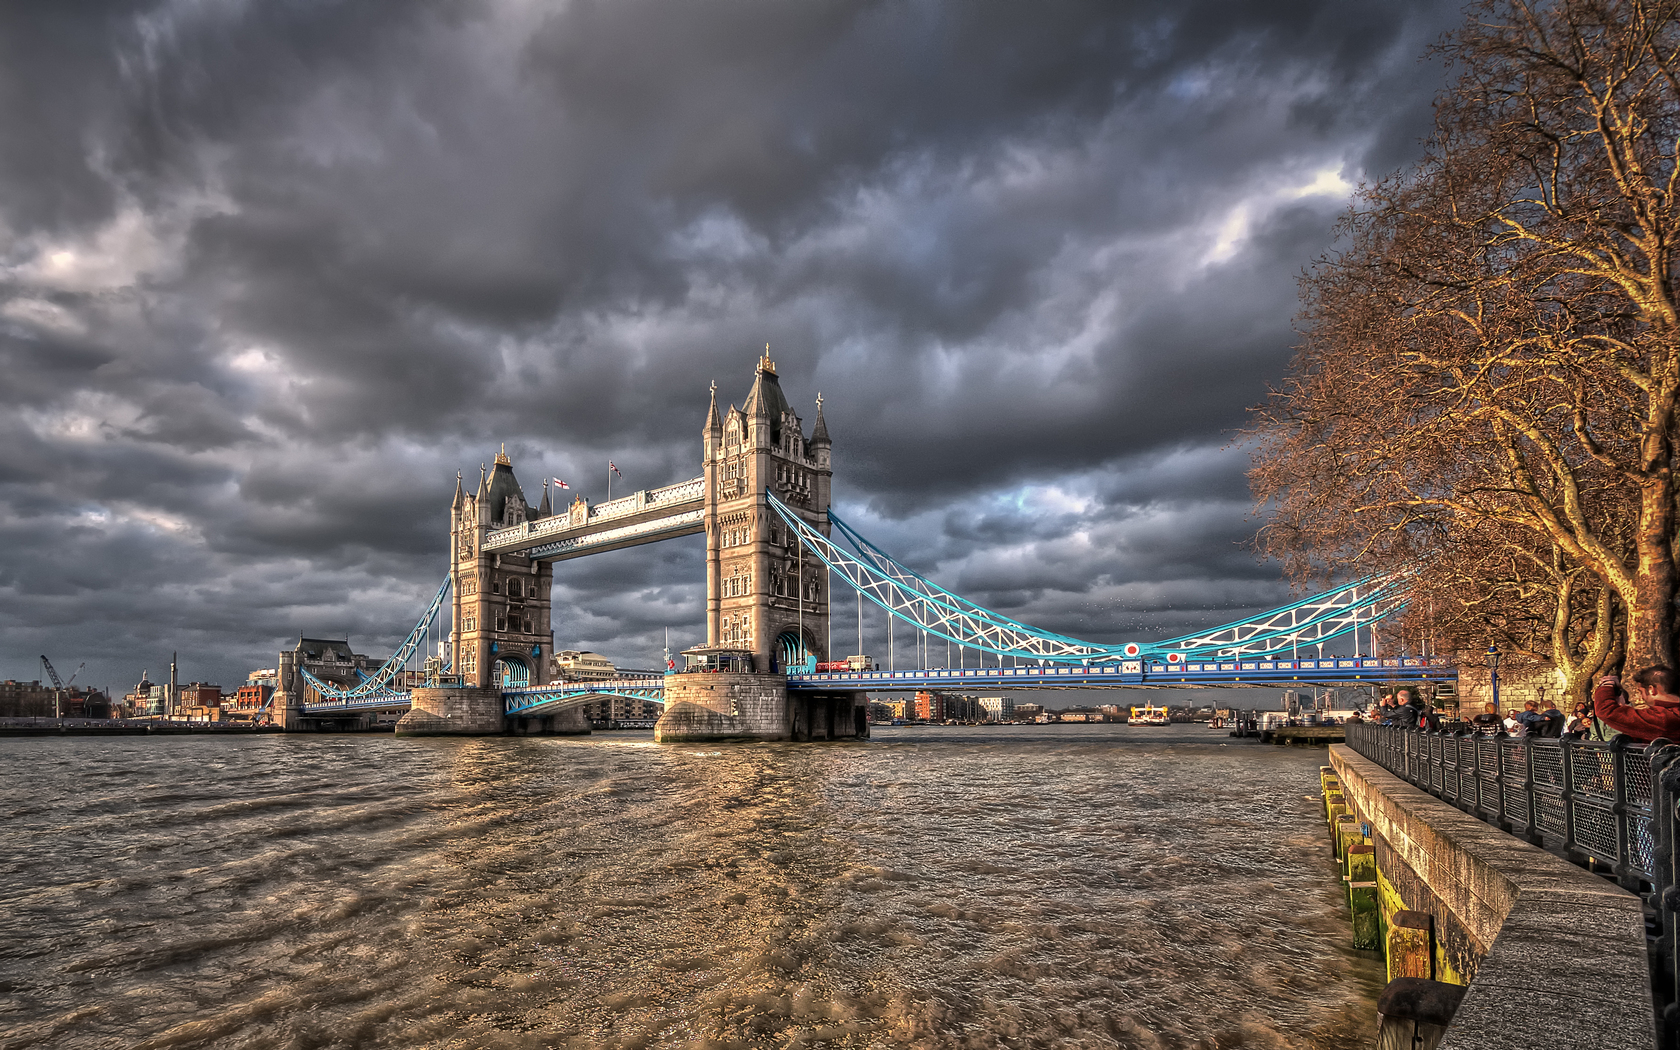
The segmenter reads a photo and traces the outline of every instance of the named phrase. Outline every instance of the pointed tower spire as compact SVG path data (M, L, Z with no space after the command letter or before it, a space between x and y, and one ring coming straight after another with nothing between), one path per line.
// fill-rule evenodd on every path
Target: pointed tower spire
M457 477L457 485L452 504L452 509L459 510L464 506L465 498L462 482L462 473L458 470Z
M823 398L819 391L816 400L817 411L810 444L814 446L818 444L832 446L822 410Z
M537 514L539 518L551 516L553 512L550 499L549 481L545 478L543 485L543 491Z
M475 495L481 500L488 496L488 472L485 464L481 463L481 477L480 484Z
M717 407L717 385L715 379L711 383L711 399L704 433L709 436L721 434L722 426L720 417Z

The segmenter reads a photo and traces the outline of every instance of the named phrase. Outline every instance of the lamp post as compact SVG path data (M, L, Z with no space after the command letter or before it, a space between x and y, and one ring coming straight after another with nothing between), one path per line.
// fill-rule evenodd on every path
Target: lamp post
M1497 711L1500 710L1498 668L1501 655L1496 645L1490 643L1485 655L1490 669L1490 678L1493 702Z

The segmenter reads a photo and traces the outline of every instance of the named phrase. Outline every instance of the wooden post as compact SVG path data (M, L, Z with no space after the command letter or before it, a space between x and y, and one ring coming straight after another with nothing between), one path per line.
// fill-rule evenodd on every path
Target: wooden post
M1344 877L1349 877L1349 861L1351 848L1367 843L1360 826L1352 815L1348 815L1348 820L1339 820L1336 831L1338 838L1338 852Z
M1383 949L1381 909L1377 885L1377 871L1374 846L1361 843L1348 846L1346 863L1349 901L1353 931L1353 948L1368 950L1379 950Z
M1387 974L1390 981L1402 978L1432 979L1433 975L1432 918L1428 913L1401 909L1392 916L1387 937Z
M1376 1045L1378 1050L1436 1050L1467 989L1462 986L1415 978L1402 977L1391 981L1378 999L1379 1034Z
M1362 843L1351 846L1347 853L1344 877L1350 882L1366 882L1375 883L1377 875L1374 846L1368 843Z
M1338 789L1326 796L1326 819L1330 829L1334 831L1338 817L1349 812L1344 797Z
M1333 826L1333 842L1335 855L1339 863L1345 863L1345 851L1347 846L1360 840L1358 833L1358 827L1353 816L1344 812L1338 815Z

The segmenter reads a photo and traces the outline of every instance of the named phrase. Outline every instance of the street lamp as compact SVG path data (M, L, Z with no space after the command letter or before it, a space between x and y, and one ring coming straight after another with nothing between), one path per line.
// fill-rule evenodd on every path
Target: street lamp
M1490 678L1492 694L1492 698L1496 711L1500 709L1498 669L1501 655L1496 645L1490 643L1485 655L1490 669Z

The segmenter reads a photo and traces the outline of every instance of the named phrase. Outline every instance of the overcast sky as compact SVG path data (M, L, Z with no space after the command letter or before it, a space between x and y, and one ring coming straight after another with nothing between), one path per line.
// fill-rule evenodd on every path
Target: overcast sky
M610 457L633 489L695 476L709 382L738 404L767 341L789 399L810 423L819 390L834 439L836 509L881 546L943 584L1025 622L1098 641L1153 640L1279 604L1289 587L1245 546L1255 528L1233 431L1289 361L1298 273L1327 247L1352 185L1414 161L1444 72L1420 55L1458 20L1457 6L1350 0L1054 3L595 2L32 3L0 7L0 678L41 678L38 653L86 683L125 689L180 650L183 677L234 686L302 634L351 638L357 650L383 656L406 632L445 573L448 507L458 469L472 479L504 440L532 502L550 474L599 501ZM703 640L701 537L559 564L555 590L556 642L651 667L668 626L681 646ZM880 614L866 615L866 649L884 648Z

